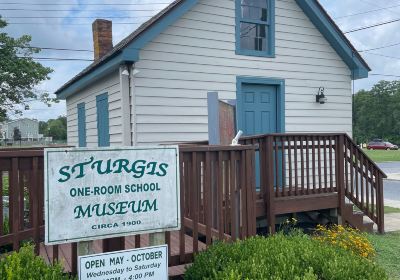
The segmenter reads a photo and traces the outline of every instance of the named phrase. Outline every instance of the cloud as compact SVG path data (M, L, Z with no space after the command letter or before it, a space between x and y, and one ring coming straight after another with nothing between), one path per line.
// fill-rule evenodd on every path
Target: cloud
M25 10L1 10L1 15L10 23L5 30L10 36L17 37L27 34L32 36L32 45L36 46L56 48L93 50L91 23L97 18L118 17L113 20L113 41L114 45L130 34L142 23L166 6L171 0L162 0L157 2L162 2L166 4L153 4L155 1L145 0L137 0L130 3L140 3L140 5L125 6L121 5L105 5L109 1L99 0L92 3L97 5L88 5L86 0L75 0L61 1L68 5L50 5L58 2L51 0L34 0L29 3L36 4L43 3L43 5L2 5L2 8L13 8ZM53 68L54 72L50 75L51 79L40 84L36 89L52 93L91 63L90 62L76 61L40 61L43 65ZM24 116L44 120L66 114L65 102L61 101L49 108L45 105L38 102L30 102L30 110L24 112ZM93 52L71 52L51 50L42 50L38 57L73 58L93 59ZM23 22L33 24L12 24ZM117 24L119 23L136 23L134 24ZM47 10L58 10L56 11L45 11ZM34 18L23 18L25 17L36 17Z
M152 4L155 0L137 0L130 2L145 4L136 6L106 5L109 1L101 0L89 2L85 0L67 0L61 2L69 5L50 5L48 4L60 3L53 0L31 0L31 3L44 3L44 5L2 5L2 7L13 8L34 9L39 11L2 11L2 16L9 19L9 22L32 22L28 25L18 25L10 24L5 30L14 37L26 34L32 35L32 45L47 47L52 47L93 50L91 24L94 19L109 16L123 18L113 19L113 29L114 45L135 30L138 25L163 8L173 0L162 0L156 2L165 2L165 4ZM362 50L400 42L399 22L380 27L347 34L348 37L358 50ZM399 4L391 1L379 0L357 0L341 1L321 0L322 4L333 18ZM51 80L43 82L38 88L49 92L53 92L88 65L90 62L74 61L43 61L42 64L55 69L51 76ZM390 56L399 57L400 44L399 46L361 53L376 74L400 74L400 59L393 59L381 57L370 53L376 53ZM387 10L337 19L336 21L340 28L344 31L400 17L400 6ZM30 111L25 112L25 116L33 117L43 120L65 114L65 103L61 102L49 108L41 103L32 103ZM92 59L94 53L88 52L66 52L47 50L43 50L39 56L48 57L77 58ZM391 77L371 76L367 79L355 81L356 90L363 88L367 89L382 78L389 79ZM23 18L9 18L15 16L24 17L38 17L33 19ZM86 3L94 3L102 5L90 5ZM132 24L117 25L123 22ZM50 9L59 11L45 11ZM44 18L53 16L58 18Z
M399 6L389 9L385 9L378 11L359 15L337 19L335 21L344 32L352 29L382 22L394 19L400 18L400 4L399 2L380 0L361 0L337 1L321 0L321 2L328 12L333 18L382 8L399 4ZM400 22L398 22L360 31L346 34L357 50L364 50L397 43L400 43L400 32L398 32L400 26ZM395 75L400 75L400 59L386 58L374 54L382 54L387 56L400 57L399 53L400 45L369 52L360 53L370 66L373 73ZM393 80L399 78L393 77L393 78L381 76L370 75L369 78L355 81L355 86L356 90L363 89L369 89L380 80Z

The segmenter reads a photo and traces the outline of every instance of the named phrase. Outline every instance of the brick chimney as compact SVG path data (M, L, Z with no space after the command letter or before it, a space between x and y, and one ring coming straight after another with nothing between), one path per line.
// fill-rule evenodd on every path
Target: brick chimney
M106 54L113 48L112 37L112 22L107 20L101 19L97 19L93 22L92 27L93 34L94 52L94 59L97 60L101 58Z

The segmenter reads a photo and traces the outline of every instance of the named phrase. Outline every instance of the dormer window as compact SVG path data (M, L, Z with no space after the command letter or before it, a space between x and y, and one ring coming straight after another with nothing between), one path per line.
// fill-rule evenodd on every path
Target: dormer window
M269 57L274 57L275 53L275 48L274 35L275 31L274 22L274 0L236 0L236 53L242 55L264 56Z

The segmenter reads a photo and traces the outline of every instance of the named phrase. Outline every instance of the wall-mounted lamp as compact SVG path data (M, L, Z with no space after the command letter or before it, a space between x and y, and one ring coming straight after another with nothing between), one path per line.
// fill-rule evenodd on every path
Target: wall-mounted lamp
M133 77L134 76L140 73L140 71L136 69L135 68L132 72Z
M124 69L121 74L127 76L129 76L129 71L126 69Z
M318 94L316 96L316 102L322 104L326 103L327 102L327 98L324 94L325 89L324 87L320 87L318 90Z

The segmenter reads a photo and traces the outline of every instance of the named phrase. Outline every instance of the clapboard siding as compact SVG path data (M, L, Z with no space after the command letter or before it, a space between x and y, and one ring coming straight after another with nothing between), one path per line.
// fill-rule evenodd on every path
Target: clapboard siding
M77 104L84 102L86 111L86 127L87 147L94 147L98 145L97 132L97 119L96 96L108 92L109 110L110 140L110 145L120 145L122 142L121 109L121 98L120 89L119 74L116 72L97 82L69 98L67 100L67 115L68 121L67 125L68 135L68 144L74 146L78 146L77 117Z
M135 78L135 104L137 139L137 144L147 144L163 142L174 142L203 140L207 139L207 91L218 91L220 99L236 99L236 76L249 76L285 79L286 87L286 132L332 132L343 131L351 134L352 101L351 96L351 72L339 56L293 0L276 0L276 58L269 58L235 55L235 1L227 0L213 1L201 0L198 4L140 51L140 61L134 65L140 71ZM319 87L325 87L328 103L321 105L314 102Z

